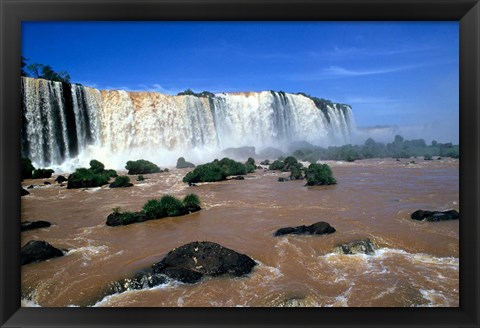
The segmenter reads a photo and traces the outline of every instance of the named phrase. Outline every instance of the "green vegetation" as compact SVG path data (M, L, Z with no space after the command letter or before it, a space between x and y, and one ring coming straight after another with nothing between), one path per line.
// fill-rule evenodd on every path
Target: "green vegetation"
M187 173L187 175L183 178L183 182L187 183L208 182L212 182L226 180L227 176L228 176L225 170L219 165L217 160L217 162L205 163L207 164L199 165L191 172Z
M270 165L270 161L267 159L263 161L259 164L262 165Z
M96 187L101 186L107 184L109 179L105 176L101 174L97 174L89 169L85 168L78 168L74 173L70 174L68 178L67 189L78 188L83 188Z
M275 160L271 165L270 163L269 170L283 170L284 165L283 161L279 160Z
M241 163L233 160L229 158L224 158L220 161L216 159L212 162L200 165L199 165L191 172L187 173L187 175L183 178L183 182L187 183L208 182L212 182L226 180L227 176L238 175L247 175L247 166ZM252 164L247 161L247 165L251 165Z
M54 172L54 170L50 169L44 169L38 168L40 169L34 169L32 177L33 179L50 178Z
M325 148L312 146L296 150L293 154L298 158L304 161L314 163L320 160L340 160L353 162L354 160L373 158L384 158L388 157L395 158L408 158L417 156L421 157L426 155L446 157L459 158L459 146L448 143L443 144L434 141L429 145L422 139L404 140L402 136L397 135L392 142L386 144L374 141L372 138L367 139L363 145L345 145L338 147L331 147Z
M32 178L32 173L35 168L32 164L31 160L27 158L22 158L21 161L21 179L27 179Z
M190 95L198 97L206 97L206 98L210 97L212 98L216 96L212 93L208 91L204 91L200 93L196 93L190 89L187 89L182 92L180 92L177 94L178 96L185 95Z
M424 155L424 160L432 160L432 155L428 154Z
M117 176L114 182L110 184L110 188L130 187L134 185L131 183L130 182L130 178L127 176Z
M200 200L198 196L194 194L190 194L186 196L183 201L171 195L165 195L158 199L152 199L147 202L143 207L143 213L150 219L157 219L162 218L168 216L179 216L183 215L200 210Z
M161 169L155 164L146 160L140 159L141 160L131 161L127 161L125 168L128 170L128 174L131 175L141 174L156 173L161 172Z
M192 194L187 194L183 199L183 206L190 212L192 212L197 211L201 209L200 206L201 202L199 197L195 194L191 193Z
M74 173L70 174L68 178L67 189L77 188L81 188L98 187L103 185L108 184L110 177L117 177L116 171L111 169L107 170L104 169L104 164L94 159L90 161L90 168L78 168Z
M58 72L54 71L51 66L37 63L33 63L28 65L25 62L29 60L22 56L21 59L21 76L27 76L61 82L70 83L70 76L67 72L63 71Z
M145 179L143 175L138 175L137 177L137 181L144 181Z
M244 165L245 165L246 171L246 173L251 173L255 172L256 168L255 161L252 157L249 157Z
M318 164L312 163L308 168L305 173L307 181L307 186L322 185L329 185L336 184L336 181L333 176L330 166L326 164Z
M194 168L195 166L194 164L186 161L184 157L179 157L177 161L176 168Z

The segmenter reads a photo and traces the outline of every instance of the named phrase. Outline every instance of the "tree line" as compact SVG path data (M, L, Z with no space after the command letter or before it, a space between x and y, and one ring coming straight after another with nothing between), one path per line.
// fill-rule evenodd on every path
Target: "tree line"
M21 76L39 78L45 79L53 81L63 82L70 83L70 75L65 71L61 71L57 72L53 70L53 69L50 65L46 65L38 63L27 64L28 59L22 56L21 59Z

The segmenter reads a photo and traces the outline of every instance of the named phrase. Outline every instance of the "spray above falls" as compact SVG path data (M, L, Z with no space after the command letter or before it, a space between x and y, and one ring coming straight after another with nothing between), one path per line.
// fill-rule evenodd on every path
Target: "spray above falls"
M299 94L268 91L261 92L209 94L205 96L185 95L174 96L151 92L130 92L118 90L99 90L79 85L22 77L22 156L30 158L37 166L44 167L59 165L71 160L91 156L104 161L112 167L122 168L126 159L146 158L154 160L161 165L167 165L179 156L196 157L202 153L217 154L223 149L231 147L254 146L258 149L269 147L284 148L292 142L304 141L322 146L350 144L354 123L350 106L326 102L319 104L318 99ZM119 165L115 165L117 157Z

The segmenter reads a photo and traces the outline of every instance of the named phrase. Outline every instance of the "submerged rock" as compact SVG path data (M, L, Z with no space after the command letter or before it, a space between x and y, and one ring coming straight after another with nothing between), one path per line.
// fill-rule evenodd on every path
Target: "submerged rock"
M217 276L227 274L235 276L241 276L250 273L256 264L255 261L246 255L238 253L232 250L215 243L203 241L205 242L194 242L184 245L169 252L163 260L153 265L153 274L164 274L172 279L187 283L193 283L199 281L204 275L209 276Z
M434 222L439 221L452 220L459 219L459 214L456 210L438 211L430 211L418 210L411 214L411 218L414 220L425 221L429 221Z
M21 196L29 195L31 193L26 190L27 189L21 188L21 189Z
M326 222L320 221L309 226L301 225L303 226L281 228L274 233L274 236L279 236L289 234L312 234L317 235L324 234L328 234L335 233L336 229Z
M285 182L289 181L289 178L281 177L279 177L278 180L280 182Z
M44 221L41 220L37 221L32 221L34 222L27 221L21 222L21 231L25 231L41 228L51 227L51 223L47 221Z
M44 241L31 240L25 245L21 249L21 265L28 264L28 263L37 262L45 260L52 258L63 256L63 252Z
M334 247L333 252L340 254L360 254L373 255L378 247L368 238L367 239L357 240L342 244Z
M244 180L246 179L242 176L235 176L231 177L231 180Z

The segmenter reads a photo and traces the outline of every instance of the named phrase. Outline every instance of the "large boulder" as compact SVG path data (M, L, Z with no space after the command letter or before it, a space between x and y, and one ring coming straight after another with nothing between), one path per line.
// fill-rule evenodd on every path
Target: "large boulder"
M144 270L135 274L133 278L128 278L112 283L106 291L106 295L122 292L128 290L151 288L161 284L167 283L170 279L179 281L185 283L195 283L201 280L205 276L217 276L225 274L236 276L241 276L250 273L257 263L249 257L215 243L205 242L193 242L174 249L168 253L166 257L159 262L152 265L150 269Z
M321 221L308 226L303 225L295 227L288 227L282 228L278 230L274 233L274 236L279 236L289 234L297 234L295 235L304 234L311 234L315 235L328 234L335 233L336 229L326 222Z
M193 163L186 161L184 157L181 157L177 159L176 169L177 168L195 168L195 165Z
M333 252L340 254L346 254L350 255L355 254L360 254L373 255L378 247L368 238L360 240L356 240L339 245L334 247Z
M241 276L250 273L256 264L255 261L246 255L238 253L232 250L215 243L203 241L205 242L193 242L177 248L169 252L166 257L159 262L153 265L152 269L153 274L163 274L172 279L187 283L194 283L200 280L204 275L209 276L217 276L227 274L235 276Z
M456 210L438 211L430 211L418 210L411 214L411 218L414 220L425 221L429 221L434 222L439 221L452 220L459 219L459 214Z
M63 252L44 241L31 240L25 245L21 249L21 265L28 264L28 263L37 262L45 260L52 258L63 256Z
M21 222L21 231L25 231L41 228L51 227L51 223L47 221L44 221L41 220L37 221L32 221L34 222L27 221Z
M29 195L31 193L26 190L27 189L21 188L21 189L21 196Z
M126 225L134 223L143 222L149 219L147 215L145 213L139 212L121 212L115 211L107 216L107 220L106 225L111 226L115 226Z
M60 183L62 183L68 181L68 179L62 175L59 175L55 180L55 182Z

